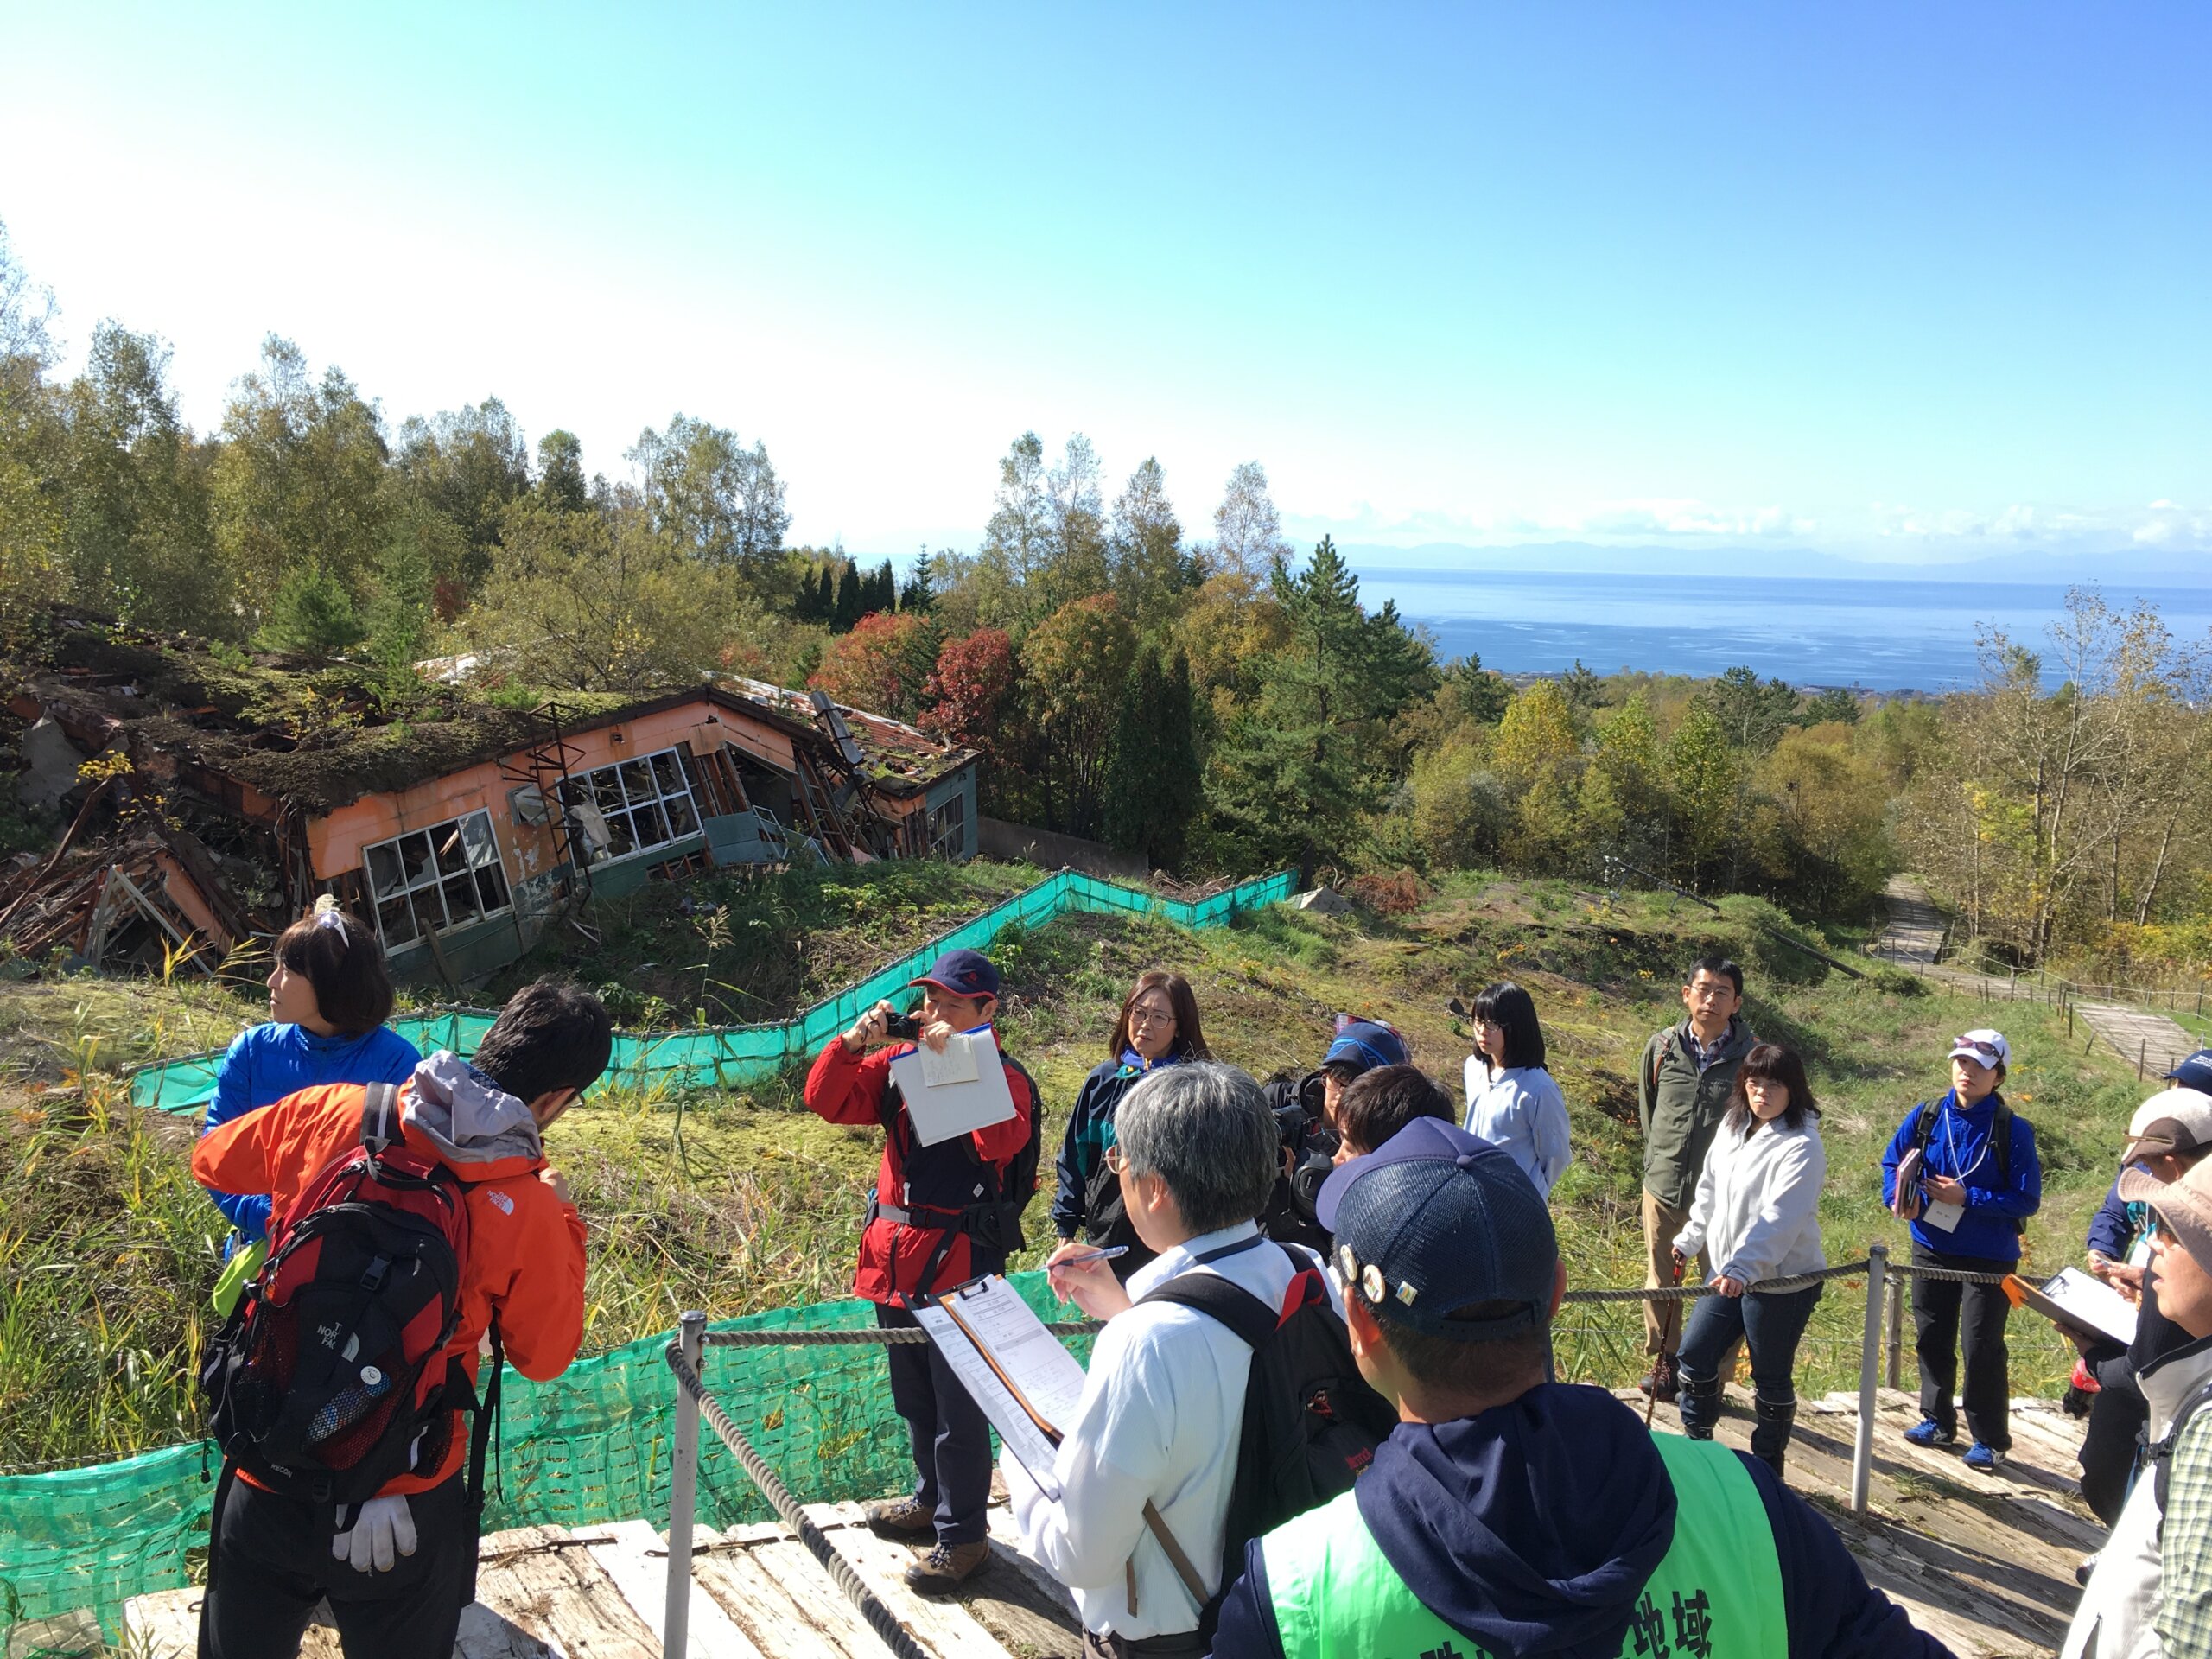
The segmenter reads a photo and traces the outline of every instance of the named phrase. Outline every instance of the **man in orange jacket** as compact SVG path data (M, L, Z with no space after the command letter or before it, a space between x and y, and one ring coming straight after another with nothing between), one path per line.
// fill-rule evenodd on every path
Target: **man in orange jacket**
M475 1382L480 1345L496 1316L507 1361L531 1380L547 1381L566 1370L582 1341L586 1232L560 1175L545 1163L541 1133L604 1071L611 1053L610 1020L596 996L542 981L510 999L469 1064L444 1051L422 1062L401 1092L404 1141L465 1180L470 1239L460 1286L460 1320L448 1349ZM468 1440L459 1412L436 1466L397 1477L359 1506L318 1505L268 1491L229 1464L217 1494L200 1638L200 1659L294 1659L316 1603L327 1597L348 1659L419 1659L450 1654L475 1563L476 1525L461 1470ZM280 1218L323 1170L360 1142L365 1090L360 1084L326 1084L303 1090L213 1130L194 1147L193 1176L213 1191L269 1192Z
M875 1303L880 1327L912 1326L917 1322L904 1300L912 1294L947 1289L977 1275L1001 1271L1018 1238L1021 1194L1006 1191L1010 1166L1030 1141L1037 1105L1034 1087L1019 1064L1001 1055L1016 1114L1006 1122L928 1146L920 1146L889 1070L892 1058L914 1052L912 1042L887 1046L891 1005L880 1002L820 1052L805 1083L804 1103L829 1122L883 1125L887 1141L861 1244L855 1293ZM918 1478L912 1497L869 1506L869 1523L881 1534L918 1540L934 1534L936 1546L907 1570L908 1583L925 1592L948 1591L978 1569L988 1555L986 1516L992 1464L988 1424L979 1408L931 1344L887 1347L894 1407L909 1428ZM996 968L979 951L947 951L914 984L923 987L921 1042L939 1052L953 1034L989 1028L1001 986Z

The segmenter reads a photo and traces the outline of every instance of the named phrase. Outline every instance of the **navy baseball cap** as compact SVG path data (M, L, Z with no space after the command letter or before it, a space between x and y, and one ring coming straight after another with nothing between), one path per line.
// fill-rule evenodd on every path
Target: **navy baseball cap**
M2165 1076L2165 1079L2201 1093L2212 1094L2212 1048L2201 1048L2177 1063Z
M1334 1236L1335 1260L1347 1298L1357 1294L1373 1313L1427 1335L1472 1342L1503 1338L1539 1328L1548 1319L1558 1261L1556 1236L1548 1207L1528 1177L1503 1149L1440 1119L1418 1118L1376 1152L1342 1165L1325 1179L1317 1198L1317 1218ZM1513 1312L1479 1320L1452 1319L1456 1311L1485 1302L1518 1304Z
M1335 1035L1321 1065L1344 1065L1354 1066L1361 1072L1379 1067L1408 1064L1408 1057L1402 1038L1391 1027L1379 1022L1347 1019L1340 1014Z
M994 965L982 952L963 949L944 952L925 973L909 982L909 985L931 985L956 995L966 997L998 997L1001 990L1001 976Z

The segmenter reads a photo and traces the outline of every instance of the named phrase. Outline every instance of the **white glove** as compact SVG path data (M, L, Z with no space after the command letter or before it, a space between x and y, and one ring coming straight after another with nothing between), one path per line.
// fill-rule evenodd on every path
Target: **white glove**
M398 1556L413 1556L417 1546L416 1532L406 1498L403 1494L375 1497L360 1505L351 1527L334 1535L332 1552L334 1559L348 1561L355 1572L389 1572Z

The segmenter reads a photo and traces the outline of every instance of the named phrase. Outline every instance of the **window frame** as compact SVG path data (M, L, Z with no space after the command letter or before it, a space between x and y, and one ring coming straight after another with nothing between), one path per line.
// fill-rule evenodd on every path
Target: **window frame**
M379 938L388 951L410 948L466 927L510 914L514 910L513 887L488 807L476 807L436 823L363 845L361 870L370 911ZM476 899L473 912L454 921L447 887L466 879ZM405 938L392 940L386 925L386 909L397 900L405 900L412 931ZM419 836L423 841L424 862L410 875L405 843ZM378 855L385 855L398 874L399 885L387 888L378 879ZM496 871L499 904L483 903L486 872ZM425 925L426 893L438 899L437 921ZM448 869L441 849L461 848L457 868ZM472 835L469 829L480 819L480 834Z
M696 780L682 747L673 745L638 754L627 755L572 772L556 789L564 810L588 804L599 811L609 831L609 846L589 859L589 868L660 855L685 839L702 835L703 817L698 802ZM637 830L649 811L665 834L664 838L648 842L638 840ZM634 801L631 797L631 772L641 771L654 792ZM690 828L679 830L668 804L680 801L690 817ZM621 821L631 844L619 852L614 846L617 819ZM670 792L666 779L672 773L681 790Z

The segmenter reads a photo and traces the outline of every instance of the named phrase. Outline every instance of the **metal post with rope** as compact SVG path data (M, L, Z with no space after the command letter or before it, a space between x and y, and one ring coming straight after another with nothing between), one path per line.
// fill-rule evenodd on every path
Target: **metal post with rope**
M890 1609L873 1592L708 1390L700 1372L707 1347L887 1345L929 1340L918 1327L836 1330L708 1331L703 1313L685 1312L664 1357L678 1384L672 1457L664 1659L685 1659L702 1419L729 1451L782 1522L810 1552L897 1659L933 1659ZM1864 1517L1869 1508L1878 1372L1882 1357L1886 1291L1908 1277L1975 1283L2001 1283L2005 1275L1907 1264L1891 1268L1887 1245L1876 1243L1863 1260L1748 1286L1746 1295L1799 1291L1830 1280L1866 1275L1863 1346L1850 1486L1850 1511ZM1595 1303L1661 1300L1678 1319L1681 1304L1716 1294L1710 1286L1678 1283L1666 1287L1567 1291L1563 1302ZM1084 1320L1046 1324L1046 1330L1059 1337L1095 1334L1100 1323Z

